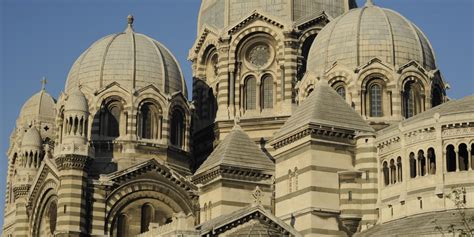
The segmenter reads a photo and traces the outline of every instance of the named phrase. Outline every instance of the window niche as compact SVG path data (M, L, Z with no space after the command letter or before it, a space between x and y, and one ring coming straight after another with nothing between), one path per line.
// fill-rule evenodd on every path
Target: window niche
M120 136L120 127L122 120L123 107L121 102L117 99L107 99L101 108L100 115L100 135L110 138L116 138Z
M180 148L184 148L185 140L185 116L183 112L180 108L174 108L171 115L170 122L171 120L170 133L170 140L171 144L175 146Z
M402 94L403 106L403 114L405 118L409 118L415 115L424 111L424 100L423 87L419 81L412 77L406 79L406 83L405 81Z
M366 83L365 90L365 114L369 116L374 118L379 117L384 117L384 99L385 83L381 77L374 76Z
M138 136L143 139L148 139L157 140L162 138L162 124L163 118L162 113L162 109L154 103L149 102L145 102L140 106L138 116L138 122L137 126Z

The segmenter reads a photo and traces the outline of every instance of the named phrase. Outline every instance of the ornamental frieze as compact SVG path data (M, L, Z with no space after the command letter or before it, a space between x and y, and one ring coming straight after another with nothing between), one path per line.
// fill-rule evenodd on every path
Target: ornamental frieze
M459 128L449 128L442 131L442 136L444 137L463 136L474 136L474 127L463 127Z

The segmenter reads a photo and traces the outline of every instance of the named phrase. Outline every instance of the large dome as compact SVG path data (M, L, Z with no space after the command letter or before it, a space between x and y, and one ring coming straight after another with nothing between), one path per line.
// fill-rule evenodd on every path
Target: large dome
M186 86L182 72L177 61L170 51L159 42L145 35L134 32L132 27L133 17L129 16L129 24L125 32L109 35L97 41L78 58L72 67L69 73L66 85L66 92L71 91L75 87L79 86L95 90L102 88L113 82L117 82L127 90L138 89L151 85L155 86L164 93L171 93L181 91L187 96Z
M434 53L430 43L421 30L415 25L395 11L375 6L369 1L364 7L352 10L337 18L330 22L320 33L316 38L309 53L307 68L318 76L323 74L327 70L335 63L341 64L354 69L369 62L372 58L377 58L390 65L397 67L401 66L411 61L415 61L422 65L426 69L431 70L436 68Z
M220 30L233 25L243 18L251 14L254 10L258 10L271 16L275 17L283 23L299 22L316 14L321 14L324 10L330 17L337 17L350 9L356 7L355 0L296 0L292 1L284 0L275 0L271 1L265 0L202 0L198 22L198 34L200 33L202 26L207 25ZM292 12L288 11L292 8Z

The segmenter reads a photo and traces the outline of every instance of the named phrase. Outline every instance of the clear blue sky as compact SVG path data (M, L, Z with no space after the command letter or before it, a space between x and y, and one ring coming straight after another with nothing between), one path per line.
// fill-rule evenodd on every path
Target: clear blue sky
M135 30L158 40L167 46L176 56L180 62L190 89L191 75L190 63L186 61L188 52L194 41L196 34L197 17L200 0L44 0L40 1L30 0L0 0L0 91L0 198L0 226L3 222L3 207L6 177L7 159L5 155L9 144L9 136L22 105L32 95L40 90L40 78L45 75L48 79L47 89L56 99L63 87L70 67L78 56L95 41L106 35L124 30L126 25L126 16L130 13L135 16ZM374 0L375 4L396 10L419 26L429 38L435 50L438 65L452 89L447 92L451 98L460 98L474 93L474 16L474 0ZM359 1L359 6L366 1Z

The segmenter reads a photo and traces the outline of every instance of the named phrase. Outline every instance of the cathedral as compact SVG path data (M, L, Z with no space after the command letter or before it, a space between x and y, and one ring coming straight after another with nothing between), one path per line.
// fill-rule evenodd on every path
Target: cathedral
M422 30L398 12L381 7L369 0L360 7L352 0L202 0L198 18L196 41L190 47L188 59L192 62L192 95L188 91L179 63L165 45L137 31L139 24L131 15L122 23L125 31L105 36L94 43L78 57L69 71L63 92L55 99L44 87L25 102L10 137L4 219L2 235L6 237L53 237L278 236L442 236L442 230L452 226L464 226L459 206L466 215L474 217L474 94L458 100L450 100L445 93L449 86L438 67L432 46ZM462 204L451 201L451 190L461 187Z

